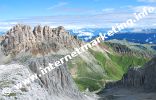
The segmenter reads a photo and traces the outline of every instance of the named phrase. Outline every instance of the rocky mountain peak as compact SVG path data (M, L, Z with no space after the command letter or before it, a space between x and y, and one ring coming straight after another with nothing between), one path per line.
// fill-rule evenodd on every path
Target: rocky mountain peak
M43 27L39 25L33 28L27 25L18 24L8 31L2 38L1 46L2 50L2 52L6 55L17 55L12 59L8 58L14 63L19 63L23 65L23 66L24 67L19 70L23 71L24 69L23 68L27 69L29 74L37 74L37 75L41 74L41 68L46 70L48 65L49 67L49 63L53 64L54 62L59 61L59 59L63 57L63 54L69 53L72 49L72 52L75 47L79 47L82 43L76 39L66 31L64 27L61 26L56 28L51 28L48 26L43 26ZM29 85L24 87L27 91L25 92L28 94L26 98L33 99L37 100L39 97L36 98L32 96L33 94L37 95L40 93L38 90L32 93L31 91L35 88L36 89L40 89L42 94L43 100L91 100L90 97L83 94L79 91L72 78L70 73L68 71L67 67L67 63L64 63L40 77L36 80ZM23 95L20 95L15 97L17 98L15 99L19 100L23 99ZM21 78L23 79L28 74L21 73ZM37 84L40 88L32 86L33 84ZM50 53L54 54L56 55L47 55ZM14 71L18 73L19 71L12 70L11 72ZM16 90L14 94L19 94ZM6 79L11 81L14 79ZM32 55L36 55L34 56L29 56L29 54ZM39 54L42 56L37 56ZM8 73L11 74L13 73ZM31 96L28 95L30 94ZM1 99L1 94L0 97Z
M45 26L43 27L39 25L33 28L27 25L18 24L8 31L4 37L4 38L1 43L2 47L2 51L3 51L5 55L14 54L16 54L23 51L25 52L29 52L28 51L35 55L40 54L55 53L64 51L64 52L72 49L75 47L79 46L81 43L81 42L75 39L74 36L70 35L65 29L64 27L60 26L56 28L50 28L49 26Z

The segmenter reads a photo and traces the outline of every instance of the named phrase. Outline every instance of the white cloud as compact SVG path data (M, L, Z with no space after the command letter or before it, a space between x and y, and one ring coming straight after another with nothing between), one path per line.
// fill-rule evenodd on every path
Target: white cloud
M150 2L151 3L156 2L156 0L137 0L140 2Z
M9 26L14 26L15 24L20 23L28 25L35 26L39 24L44 25L53 26L51 27L63 26L68 29L73 29L90 28L109 28L116 24L117 23L122 23L131 18L134 18L134 14L132 13L138 12L142 12L144 7L152 7L150 6L129 6L122 8L118 9L110 8L106 8L102 10L103 11L101 14L101 10L99 11L100 13L97 13L93 15L74 15L50 16L37 16L26 18L22 18L6 21L0 22L0 30L5 29L5 30L9 28L11 27ZM151 14L150 14L145 18L136 23L134 27L151 27L155 26L156 20L155 15L156 17L156 12ZM59 4L62 5L64 4Z
M13 26L17 24L17 22L0 22L0 31L7 31L8 30Z
M12 26L0 26L0 31L6 31L12 28L10 27Z
M139 6L133 7L132 5L131 9L135 11L133 12L143 12L145 8L146 9L153 7L155 10L156 8L156 7L152 6ZM153 11L153 13L154 13L154 12Z
M0 22L0 26L2 26L2 25L4 26L7 25L5 26L10 25L14 25L18 23L16 22Z
M59 3L52 6L46 9L48 9L49 10L57 8L64 6L68 4L67 2L59 2Z

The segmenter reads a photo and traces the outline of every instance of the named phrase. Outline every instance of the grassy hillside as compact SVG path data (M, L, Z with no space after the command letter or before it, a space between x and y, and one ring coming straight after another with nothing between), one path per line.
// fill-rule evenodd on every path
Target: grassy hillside
M69 69L74 79L80 90L84 91L85 90L88 88L90 91L94 91L98 90L103 87L104 87L105 83L106 83L109 81L116 81L121 79L124 73L126 73L129 67L138 67L143 65L148 61L150 60L150 57L146 57L147 54L144 51L145 55L140 54L140 52L141 50L136 51L136 50L129 48L125 45L125 47L131 50L127 50L125 54L125 51L124 54L116 52L113 46L108 45L108 43L104 43L101 45L100 46L101 50L95 48L91 50L89 50L88 55L89 62L80 57L75 59L72 61L68 63L69 67ZM110 51L109 53L104 51L103 47L105 47L105 49L107 45L107 49L109 51ZM121 48L126 49L125 48L121 46ZM111 43L109 43L109 44L113 44ZM130 54L133 53L135 54ZM120 44L119 45L120 47Z

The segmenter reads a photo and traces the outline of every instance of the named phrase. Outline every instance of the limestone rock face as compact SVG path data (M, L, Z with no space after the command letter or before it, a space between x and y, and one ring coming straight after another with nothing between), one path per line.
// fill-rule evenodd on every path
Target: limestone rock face
M144 74L144 79L145 77L144 82L144 88L147 90L152 91L156 91L156 57L154 58L150 61L150 62L145 65Z
M61 98L59 99L64 99L62 98L63 96L65 100L86 100L88 99L87 96L85 96L78 91L78 89L75 84L69 72L68 72L66 64L64 64L59 67L53 70L47 74L39 78L40 82L41 82L41 86L45 88L51 97L51 100L53 100L53 97L51 96L57 96ZM35 73L41 73L40 70L40 68L44 68L48 66L48 63L52 63L60 58L56 57L58 56L54 56L52 57L43 57L45 58L41 57L36 59L37 58L33 59L35 58L29 60L29 64L28 65L32 72ZM66 99L67 98L69 99Z
M86 96L79 91L74 82L72 78L70 73L68 71L66 62L58 67L52 70L45 75L41 77L39 77L41 73L41 69L39 68L44 68L49 66L49 63L53 63L57 60L58 60L71 50L72 50L76 47L79 47L81 44L81 42L77 40L66 31L63 27L53 28L46 26L43 27L39 26L34 27L34 29L31 29L31 27L26 25L16 25L16 26L9 30L6 34L2 40L1 44L2 48L2 52L6 55L15 55L13 60L14 63L18 63L22 64L24 68L29 70L29 73L36 74L38 75L38 80L34 83L41 87L40 90L44 90L45 92L46 93L42 93L41 97L46 97L48 98L40 99L34 99L37 100L95 100L95 98ZM28 91L26 92L31 95L35 94ZM32 100L32 97L26 97L30 99L27 100ZM23 98L21 94L18 98ZM39 56L35 56L39 54L41 55ZM31 85L27 87L31 88ZM19 72L15 72L15 74L17 73ZM26 100L28 99L24 99L22 100Z
M0 41L4 40L3 39L2 35L1 37L0 35Z
M75 47L79 46L81 44L80 41L76 40L74 37L74 36L69 35L69 34L62 26L55 28L51 28L48 26L43 26L45 27L40 26L40 25L33 28L33 30L30 26L18 24L8 31L4 37L4 38L1 43L1 44L3 48L2 49L5 54L5 55L12 54L16 54L22 51L24 51L22 52L28 51L36 55L39 54L46 54L52 52L57 53L55 52L64 51L64 53L66 49L69 50L74 48Z
M153 59L146 64L145 65L144 67L140 68L133 68L129 69L127 73L125 74L121 80L114 83L108 83L106 86L106 88L119 87L135 88L144 89L145 91L152 92L156 92L156 77L155 79L156 75L156 57L153 58Z

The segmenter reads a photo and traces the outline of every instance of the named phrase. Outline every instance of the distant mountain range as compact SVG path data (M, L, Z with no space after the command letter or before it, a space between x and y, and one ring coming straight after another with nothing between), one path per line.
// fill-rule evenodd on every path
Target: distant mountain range
M109 37L107 40L117 39L120 40L126 40L132 42L146 44L146 43L149 44L156 44L156 29L127 29L123 30L121 32L117 33L113 36ZM90 41L96 37L99 36L99 33L105 33L110 29L98 28L93 29L89 28L84 29L86 28L78 30L69 30L72 35L76 35L78 38L84 41Z

